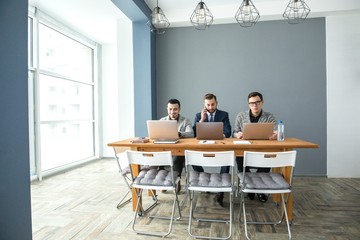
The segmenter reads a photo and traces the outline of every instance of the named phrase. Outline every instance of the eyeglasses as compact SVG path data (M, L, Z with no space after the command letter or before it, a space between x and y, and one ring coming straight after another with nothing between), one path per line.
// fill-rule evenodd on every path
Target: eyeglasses
M263 101L259 100L261 101L251 102L247 103L251 106L257 106Z

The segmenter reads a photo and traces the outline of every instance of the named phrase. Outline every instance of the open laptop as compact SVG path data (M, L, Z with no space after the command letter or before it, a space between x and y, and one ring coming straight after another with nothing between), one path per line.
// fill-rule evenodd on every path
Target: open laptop
M199 140L221 140L224 138L223 133L223 122L197 122L196 125L196 138Z
M243 126L243 139L246 140L269 140L269 138L273 135L274 129L274 124L276 123L244 123Z
M148 134L149 138L152 139L154 143L158 143L174 144L178 142L179 140L178 129L176 120L147 120L147 124Z

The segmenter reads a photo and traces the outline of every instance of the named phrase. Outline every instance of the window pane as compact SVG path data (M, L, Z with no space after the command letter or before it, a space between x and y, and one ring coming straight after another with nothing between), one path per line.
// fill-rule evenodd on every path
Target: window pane
M93 133L94 125L92 122L75 122L71 123L58 123L42 124L40 125L41 145L41 159L42 171L47 170L87 158L93 157L95 153L94 150L94 137Z
M40 121L79 120L93 120L93 86L49 76L48 75L40 74L39 79Z
M52 29L43 24L39 24L39 69L56 73L81 82L93 82L92 69L92 49L79 42Z
M35 147L34 138L31 137L34 136L35 132L35 125L31 124L29 126L29 137L30 135L29 144L29 148L30 168L30 176L32 176L36 175L36 171L35 154ZM34 104L33 99L34 101L33 94L34 72L32 71L28 71L28 77L29 97L29 121L32 123L34 122Z
M33 60L32 62L33 50L32 46L33 44L33 30L32 25L33 27L33 19L29 17L28 18L28 65L29 67L33 67Z

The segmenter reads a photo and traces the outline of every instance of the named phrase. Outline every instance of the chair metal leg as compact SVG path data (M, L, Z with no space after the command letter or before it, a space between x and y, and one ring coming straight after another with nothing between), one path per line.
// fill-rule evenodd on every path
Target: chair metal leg
M262 225L277 225L281 223L285 217L288 231L289 239L291 239L291 235L290 224L287 213L286 206L289 195L289 193L287 194L286 201L283 193L281 194L282 204L283 209L282 210L281 217L279 221L269 222L268 221L262 222L258 222L250 221L252 222L247 222L246 218L245 203L244 193L242 191L241 196L241 204L239 218L240 223L241 221L241 215L243 211L243 216L244 220L243 220L246 239L251 239L248 237L247 228L247 224Z
M229 215L229 220L216 219L202 218L198 218L194 216L195 208L196 208L196 204L192 203L194 202L195 195L194 191L189 191L190 205L190 211L189 218L188 231L190 236L194 238L211 239L218 239L225 240L230 238L232 234L233 214L233 193L230 193L230 208L229 212L230 216ZM229 235L225 237L213 237L193 234L192 227L193 218L197 222L201 221L206 222L219 222L229 224Z
M137 214L140 216L141 216L153 209L158 203L158 201L157 196L153 190L151 190L152 192L152 200L154 201L144 208L141 204L139 207L141 211ZM138 203L143 201L138 200ZM138 198L139 200L139 197Z
M128 203L132 200L132 197L129 198L125 201L124 201L127 196L131 191L131 187L129 182L132 180L128 178L127 174L122 174L122 176L127 186L127 191L123 196L120 201L117 205L116 207L119 209Z
M116 207L119 209L124 206L128 203L131 202L132 198L131 197L129 198L125 201L124 200L131 191L129 188L128 190L121 199L119 203L118 203Z
M248 237L247 225L246 216L245 203L244 198L244 194L242 191L241 196L241 201L240 205L241 203L240 209L239 220L241 223L241 214L243 211L244 225L244 230L246 239L250 240L249 235Z
M152 232L148 232L142 231L135 229L135 227L137 216L142 216L139 213L139 207L142 213L144 213L148 212L148 211L154 207L154 204L145 210L147 211L142 210L142 209L139 203L141 202L143 189L142 189L137 193L137 197L139 201L137 201L136 210L134 214L134 218L133 220L132 227L133 231L137 233L138 234L154 236L165 237L169 235L172 229L172 225L174 220L179 220L181 217L181 212L177 194L175 193L172 209L171 217L153 216L153 215L148 218L166 219L170 220L168 231L163 233L159 232L160 233ZM179 213L179 217L175 218L174 215L175 217L176 206L177 206ZM157 203L157 198L156 201Z
M291 232L289 222L288 216L286 208L286 203L288 203L284 201L284 197L282 193L281 196L283 204L284 211L286 219L287 227L288 229L289 239L291 239Z
M172 215L171 215L172 217L159 216L153 215L149 216L149 218L162 219L167 219L172 220L170 219L180 220L181 218L181 212L180 205L178 199L178 195L176 194L173 204L172 211ZM174 213L176 206L178 207L179 215L179 217L175 218L174 219L175 211Z

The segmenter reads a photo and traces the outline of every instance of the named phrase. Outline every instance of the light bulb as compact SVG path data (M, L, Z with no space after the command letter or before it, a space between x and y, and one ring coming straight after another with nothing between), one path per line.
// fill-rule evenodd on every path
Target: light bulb
M206 15L205 9L204 8L200 8L198 14L198 19L200 20L204 20Z
M294 1L294 8L293 8L295 13L297 13L299 9L300 6L298 5L300 5L298 1Z
M250 12L250 6L249 5L245 5L243 9L243 13L245 17L246 15L246 17L249 16Z

